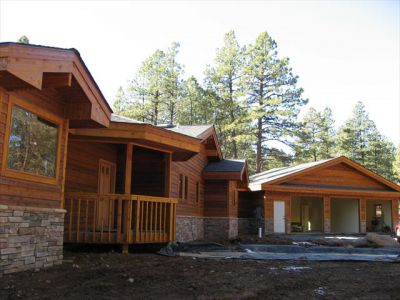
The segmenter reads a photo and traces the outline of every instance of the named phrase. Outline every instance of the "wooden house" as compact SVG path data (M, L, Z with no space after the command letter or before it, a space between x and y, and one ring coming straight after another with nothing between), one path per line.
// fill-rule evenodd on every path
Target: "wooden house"
M341 157L271 170L251 176L249 186L254 203L263 204L265 220L265 232L272 233L309 232L342 233L363 233L371 231L390 232L399 221L400 207L400 186L372 172L347 158Z
M0 43L0 252L1 256L0 273L8 273L20 270L50 266L61 262L63 243L106 243L123 245L126 251L129 244L167 242L177 239L183 240L236 237L238 230L237 192L247 187L247 170L245 161L224 160L220 148L214 126L157 126L114 115L78 52L74 49L65 49L13 43Z

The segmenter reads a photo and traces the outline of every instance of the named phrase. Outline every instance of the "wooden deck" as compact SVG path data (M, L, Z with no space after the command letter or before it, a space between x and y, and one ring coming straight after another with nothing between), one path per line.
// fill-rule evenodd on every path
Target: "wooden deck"
M65 207L67 210L65 221L64 242L69 243L126 244L153 243L162 243L175 240L176 236L176 208L177 200L172 198L168 198L138 195L118 194L105 194L91 193L74 192L66 194L65 201Z

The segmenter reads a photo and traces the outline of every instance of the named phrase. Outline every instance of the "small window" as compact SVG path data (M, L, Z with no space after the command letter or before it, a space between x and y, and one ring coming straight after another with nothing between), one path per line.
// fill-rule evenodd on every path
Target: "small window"
M183 184L184 178L183 174L180 174L179 177L179 199L183 199Z
M200 198L200 183L198 182L196 182L196 203L198 203Z
M184 184L185 188L184 199L187 200L188 198L188 185L189 183L188 176L185 176Z
M8 169L42 176L56 178L57 161L58 125L44 119L35 114L17 106L13 106L12 110L9 134L9 141L7 161L7 167Z

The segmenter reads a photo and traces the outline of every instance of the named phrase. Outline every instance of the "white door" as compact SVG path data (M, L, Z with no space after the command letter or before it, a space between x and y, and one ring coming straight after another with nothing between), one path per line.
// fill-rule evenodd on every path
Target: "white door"
M274 232L277 233L285 233L285 202L283 201L274 201Z

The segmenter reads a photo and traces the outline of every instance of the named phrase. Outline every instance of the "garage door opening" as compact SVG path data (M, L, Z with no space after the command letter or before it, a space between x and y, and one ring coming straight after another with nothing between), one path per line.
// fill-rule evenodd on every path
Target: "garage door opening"
M391 200L366 200L366 210L367 232L390 232L392 228L392 215Z
M293 197L291 203L291 232L323 232L323 197Z
M331 233L359 233L360 229L359 216L359 199L343 198L331 198Z

